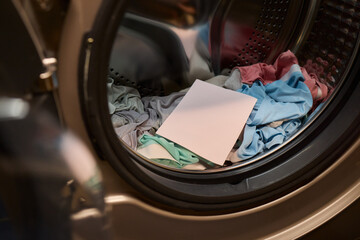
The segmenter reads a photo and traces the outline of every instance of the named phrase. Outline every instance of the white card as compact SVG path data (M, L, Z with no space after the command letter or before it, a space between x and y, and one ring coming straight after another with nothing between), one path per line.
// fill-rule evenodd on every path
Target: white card
M157 131L157 134L162 136L186 148L200 156L219 165L223 165L228 155L244 127L247 120L257 100L256 98L231 90L225 89L205 82L197 79L182 100Z

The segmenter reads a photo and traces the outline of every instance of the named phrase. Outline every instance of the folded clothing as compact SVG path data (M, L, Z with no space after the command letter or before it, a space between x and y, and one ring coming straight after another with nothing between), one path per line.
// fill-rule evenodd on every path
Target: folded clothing
M294 64L298 64L298 61L295 55L289 50L281 54L280 54L273 65L269 65L264 63L260 63L249 66L235 67L240 71L242 83L245 83L251 85L257 80L259 80L265 85L281 78L287 73ZM305 68L300 68L305 80L304 82L310 90L314 101L316 105L326 99L328 95L328 87L318 79L318 77L313 73L308 73Z

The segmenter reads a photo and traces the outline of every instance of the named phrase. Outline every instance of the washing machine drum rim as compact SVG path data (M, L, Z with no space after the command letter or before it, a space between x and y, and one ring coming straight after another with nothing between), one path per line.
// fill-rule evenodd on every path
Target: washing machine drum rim
M327 30L312 31L306 43L302 43L301 39L309 25L314 24L313 29L323 29L327 22L333 23L333 15L329 21L329 14L342 14L341 10L337 12L321 10L318 14L325 20L311 22L316 17L308 13L318 2L307 2L303 3L291 1L273 4L265 1L262 8L243 3L221 3L215 11L210 31L212 64L215 71L219 72L223 69L230 69L236 66L250 65L260 61L271 63L282 51L290 48L296 52L304 45L303 50L298 55L301 65L312 65L306 67L331 89L336 86L340 86L344 80L347 70L347 66L352 64L354 54L350 51L357 49L358 41L354 36L355 27L348 31L336 29L343 34L334 41L334 35L324 37ZM112 51L109 69L109 78L113 80L116 85L122 85L136 88L142 96L164 95L166 87L158 79L165 75L175 82L186 82L182 73L187 72L186 55L178 46L177 37L168 27L156 22L127 13L121 24L122 30L118 32ZM249 165L262 159L281 148L295 138L314 121L315 117L307 120L301 129L283 144L255 156L248 160L239 162L228 167L219 169L206 169L210 172L222 171ZM135 44L136 39L130 31L135 32L154 44L149 46L154 49L153 53L146 53L146 48L139 44ZM246 14L239 14L243 17L235 17L233 12L252 12L260 17L254 23L243 26L242 22L251 22ZM136 55L140 52L144 57L139 57L140 61L134 61L132 54L128 54L130 42L136 46ZM354 46L340 53L339 47L334 47L334 50L323 50L331 46L341 46L343 39L348 39L347 46ZM162 55L159 48L172 49ZM175 59L172 64L165 64L166 59ZM302 8L298 14L287 14ZM322 46L317 46L315 42L321 39ZM148 62L140 59L152 59L152 63ZM169 70L159 70L162 66ZM156 67L159 73L153 71ZM128 38L128 43L123 42ZM158 57L156 53L163 56ZM130 61L125 59L130 57ZM317 68L314 72L313 68Z
M108 73L107 59L109 59L111 46L121 18L121 12L113 13L117 21L113 21L108 15L99 13L94 28L89 37L96 41L86 41L90 38L85 39L84 49L88 49L91 44L91 54L88 67L79 69L90 69L87 73L82 72L81 76L87 76L87 79L80 79L82 86L81 98L84 116L89 134L94 141L94 145L104 159L108 160L118 173L147 196L164 203L198 210L231 209L235 207L247 208L251 205L272 199L308 182L329 166L350 146L352 141L357 137L358 129L355 124L359 119L358 111L353 105L358 99L356 92L359 86L355 80L359 75L358 34L355 38L356 42L351 49L347 49L348 62L341 62L341 76L347 81L341 81L341 86L327 108L299 136L284 147L262 160L241 168L236 168L226 171L197 174L192 172L178 171L162 168L142 159L134 152L126 148L121 147L109 119L102 116L108 116L106 98L106 85L98 79L103 79ZM323 1L318 8L320 12L314 22L313 29L320 24L326 24L318 20L327 19L324 15L329 8L333 8L335 1ZM308 37L309 44L305 44L302 48L303 59L307 59L312 54L321 52L321 47L314 52L310 45L317 39L311 34L322 31L311 31ZM344 3L348 8L338 8L344 11L359 6ZM328 139L329 134L336 134L336 138ZM351 112L351 116L345 117L346 111ZM353 21L360 21L354 14ZM83 54L82 63L84 64L86 58ZM344 23L341 16L339 26ZM332 149L334 145L338 146L336 150ZM292 1L284 1L290 5ZM303 35L294 37L297 39ZM304 25L298 26L303 29ZM219 65L224 64L218 61Z

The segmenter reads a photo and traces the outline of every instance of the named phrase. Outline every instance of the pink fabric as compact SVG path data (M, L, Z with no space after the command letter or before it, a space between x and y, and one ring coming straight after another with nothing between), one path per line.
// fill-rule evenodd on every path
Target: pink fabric
M240 70L242 82L248 84L252 84L254 81L259 80L265 85L279 79L288 72L293 64L298 64L298 61L295 55L289 50L281 54L280 54L273 65L269 65L264 63L260 63L249 66L235 67ZM301 70L303 74L305 79L304 83L307 85L311 92L314 102L314 106L326 99L328 94L328 88L325 84L321 83L317 76L313 73L308 73L305 68L301 67Z

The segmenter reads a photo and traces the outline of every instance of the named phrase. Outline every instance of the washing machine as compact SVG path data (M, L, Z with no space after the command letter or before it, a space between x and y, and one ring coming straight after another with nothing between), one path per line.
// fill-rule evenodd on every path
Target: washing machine
M2 194L7 211L14 219L20 238L28 239L108 239L298 239L317 239L321 238L352 239L359 237L360 157L360 83L360 54L359 50L360 2L356 0L254 0L250 1L230 0L205 1L197 0L33 0L29 1L11 0L0 2L1 45L0 76L2 147ZM288 51L294 52L300 65L313 65L314 72L331 90L328 97L314 112L297 132L282 144L247 160L204 169L177 169L154 162L140 155L117 136L109 113L108 94L109 78L115 85L135 88L143 96L164 96L190 86L195 79L205 80L217 75L229 75L234 67L247 66L258 63L272 64L280 53ZM336 218L351 205L350 218L338 220L346 225L336 225ZM93 181L84 181L87 176Z

